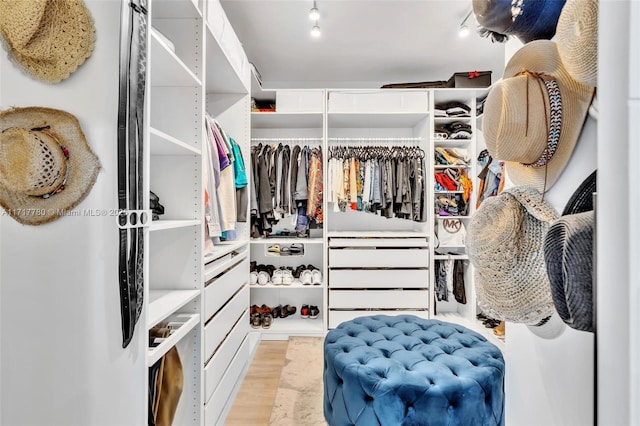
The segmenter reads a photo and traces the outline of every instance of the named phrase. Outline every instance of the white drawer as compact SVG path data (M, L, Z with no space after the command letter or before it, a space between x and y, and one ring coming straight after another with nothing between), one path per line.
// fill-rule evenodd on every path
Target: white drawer
M333 290L329 292L329 305L331 309L347 309L351 308L358 309L420 309L428 307L429 299L429 294L428 290L422 290L415 289L411 290Z
M328 282L330 288L428 288L429 274L429 269L366 270L362 269L331 269L329 272L329 278Z
M206 286L204 290L205 298L205 322L212 316L235 294L237 290L248 282L249 274L249 260L246 258L212 279Z
M347 248L343 249L329 249L329 265L331 268L338 267L361 268L426 268L428 265L428 250L424 249L404 249Z
M331 91L329 95L328 104L328 109L329 113L342 112L402 112L425 113L428 111L428 94L426 90L407 91L392 89L367 92Z
M249 357L250 353L249 348L249 339L245 339L240 347L231 363L224 374L218 386L211 396L206 402L204 412L204 425L220 425L225 423L219 418L227 405L234 401L228 399L241 376Z
M324 110L324 91L320 90L281 90L276 92L276 112L297 112L322 113Z
M336 328L340 323L351 320L355 318L363 316L382 315L413 315L427 319L429 318L429 311L425 310L378 310L372 311L342 310L338 311L330 310L328 318L328 328Z
M204 369L205 381L205 402L209 399L217 387L227 368L236 354L243 341L247 335L249 330L249 325L244 314L238 321L223 343L215 354L206 364Z
M245 286L229 301L227 305L216 314L205 326L204 334L205 336L205 360L211 356L239 318L242 316L244 320L249 321L247 315L243 315L249 306L249 286Z
M394 248L401 247L427 248L428 244L426 238L375 238L377 237L369 238L336 238L334 237L329 239L329 247L363 247L367 248L384 247Z

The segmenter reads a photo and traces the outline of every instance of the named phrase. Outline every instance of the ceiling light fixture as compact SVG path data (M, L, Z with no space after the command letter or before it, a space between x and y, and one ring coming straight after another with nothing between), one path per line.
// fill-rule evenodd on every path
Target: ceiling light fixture
M314 0L313 7L310 9L309 14L309 19L312 21L318 21L320 17L320 14L318 8L317 9L316 4L315 0Z
M316 38L320 37L321 33L320 28L317 21L316 21L315 25L312 27L311 31L311 35L315 38Z
M466 23L470 16L473 10L472 8L467 14L461 23L459 28L459 32L458 33L459 37L464 38L468 36L470 32L470 30Z

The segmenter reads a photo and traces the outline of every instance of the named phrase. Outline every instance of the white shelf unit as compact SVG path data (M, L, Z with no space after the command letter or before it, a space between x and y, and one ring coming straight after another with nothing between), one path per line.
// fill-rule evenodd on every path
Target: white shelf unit
M202 329L202 379L201 383L203 418L202 423L208 425L223 424L251 359L251 350L248 337L249 327L248 307L249 303L248 243L249 237L248 222L235 222L235 239L216 243L212 250L206 250L200 262L203 266ZM227 135L238 144L247 172L250 166L250 75L248 59L219 2L212 0L207 0L203 23L204 59L203 112L217 121Z
M202 210L202 108L203 77L202 12L191 0L153 0L150 5L150 22L148 64L149 86L149 116L147 133L149 142L148 189L158 195L165 210L159 221L152 222L148 229L148 257L149 261L146 330L163 321L180 325L158 346L148 348L147 366L151 368L173 345L177 347L183 367L184 383L174 420L174 424L197 425L203 423L201 386L202 380L202 356L201 352L202 332L201 314L202 310L202 247L203 243ZM171 42L165 42L158 32Z
M466 149L469 157L469 166L450 166L458 171L464 170L473 183L473 189L469 200L466 214L457 216L438 215L435 209L435 204L438 197L444 197L462 195L462 187L454 190L435 191L435 178L429 189L432 193L435 217L433 234L437 236L437 222L443 220L460 219L466 229L475 209L478 186L476 160L477 155L476 148L480 131L477 127L476 110L476 97L487 89L433 89L432 107L437 104L455 101L461 102L470 108L470 114L460 117L433 117L431 135L433 152L436 147ZM473 281L473 270L466 254L466 247L462 245L443 245L438 246L434 245L432 255L430 282L434 285L431 300L434 305L434 317L442 320L459 323L463 325L476 324L480 327L475 329L485 328L476 319L475 287ZM464 272L466 304L461 304L457 302L453 294L449 292L447 301L437 301L435 290L436 277L438 272L435 267L435 260L445 261L450 260L459 260L464 261ZM462 122L471 126L471 137L467 139L444 139L435 137L436 126L445 126L455 122ZM449 166L435 164L435 154L432 154L431 162L434 166L433 173L440 172Z
M275 147L279 145L320 147L324 156L325 90L263 90L254 79L252 96L257 99L276 101L276 112L251 112L252 146L269 144ZM269 284L264 286L251 285L251 305L275 307L288 304L296 307L296 313L286 318L275 318L270 328L251 329L260 333L263 340L282 340L294 335L313 336L322 336L325 330L323 309L325 305L324 286L280 285ZM284 237L253 238L250 245L251 259L257 265L272 265L276 267L288 267L294 269L302 265L311 265L320 270L323 277L326 277L326 263L324 253L324 223L321 228L312 229L312 238ZM278 255L267 251L268 247L277 244L285 247L293 244L302 244L304 254ZM318 306L321 313L317 319L300 319L300 311L303 304ZM272 234L277 231L294 230L295 226L291 223L292 215L287 215L274 224Z
M326 282L326 305L327 328L334 328L341 322L363 315L384 314L413 314L426 318L430 316L429 297L429 247L433 217L429 208L425 222L416 222L407 219L389 218L369 212L351 210L335 211L334 206L327 203L326 212L328 276ZM429 161L430 145L429 90L355 90L329 89L328 93L327 114L327 151L336 146L364 147L369 146L416 146L425 152L424 174L425 182L429 182L432 170ZM431 206L430 191L424 192L426 206ZM325 164L330 160L327 153Z

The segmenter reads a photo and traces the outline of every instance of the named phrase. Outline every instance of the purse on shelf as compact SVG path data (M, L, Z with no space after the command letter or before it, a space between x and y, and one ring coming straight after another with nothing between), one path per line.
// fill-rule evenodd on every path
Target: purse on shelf
M182 393L184 381L183 368L177 348L174 345L169 351L158 360L149 370L149 399L150 408L149 417L148 426L171 426L173 422L180 397ZM165 338L169 336L170 330L165 323L150 330L150 338Z
M462 220L453 218L442 218L437 220L437 227L436 232L438 243L438 247L465 247L466 229Z

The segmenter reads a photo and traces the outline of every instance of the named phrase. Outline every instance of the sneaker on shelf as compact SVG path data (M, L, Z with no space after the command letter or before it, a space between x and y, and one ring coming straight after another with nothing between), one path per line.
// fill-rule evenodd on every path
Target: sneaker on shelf
M271 278L271 282L275 285L282 285L283 283L283 272L281 269L278 269L274 270L272 275Z
M312 277L312 271L308 269L305 269L301 274L301 278L302 285L311 285L312 283L313 278Z
M318 307L314 305L311 305L309 308L309 317L310 319L314 319L318 318L320 312L319 311Z
M280 246L277 244L276 244L269 246L267 250L269 252L267 253L279 254L281 251Z
M254 270L250 272L250 285L257 285L258 281L258 272Z
M250 318L250 323L252 328L260 328L260 327L262 323L262 315L258 313L254 313Z
M273 319L272 315L268 314L267 314L263 316L262 321L262 328L268 329L271 326Z
M272 315L274 319L277 318L284 318L282 315L282 305L278 305L272 309Z
M312 272L312 284L316 286L322 284L322 274L319 269L314 269Z
M252 316L257 313L259 313L258 310L259 309L257 305L253 304L250 308L250 316Z
M301 308L300 313L301 318L309 318L310 313L310 309L308 305L304 304Z
M282 271L282 285L291 285L293 281L293 275L291 270L287 269L286 269Z
M259 271L257 277L257 281L258 285L263 286L269 283L270 277L268 272L264 271Z

